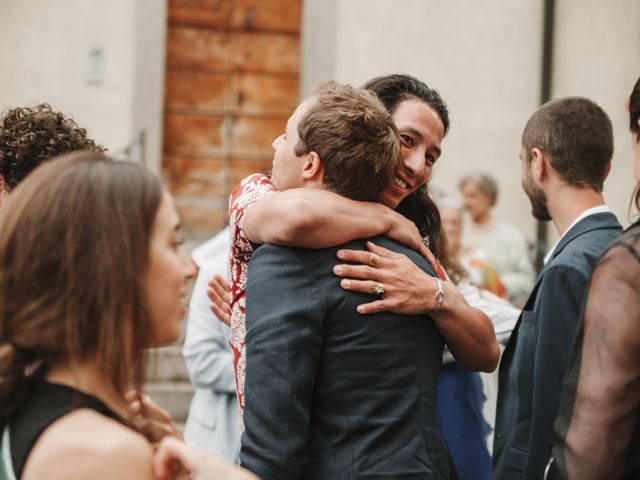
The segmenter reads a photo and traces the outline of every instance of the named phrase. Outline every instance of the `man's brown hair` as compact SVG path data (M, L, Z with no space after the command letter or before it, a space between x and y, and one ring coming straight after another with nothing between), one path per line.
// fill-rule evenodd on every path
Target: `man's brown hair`
M0 210L0 424L7 420L26 398L30 383L44 375L48 367L60 361L85 361L93 357L101 368L110 387L122 394L131 385L142 386L145 376L145 359L143 351L152 344L154 335L147 312L143 276L148 264L150 239L162 193L160 182L137 163L112 161L96 153L83 152L64 156L44 164L18 186Z
M323 183L329 190L354 200L375 201L382 191L389 186L397 171L400 160L400 146L399 135L390 115L382 103L370 92L347 85L341 85L332 82L324 85L311 94L312 102L298 125L299 140L295 148L295 155L300 156L312 151L317 153L324 165Z
M590 187L598 192L602 192L604 179L613 154L613 131L611 122L604 110L591 100L581 97L567 97L546 103L535 112L526 124L522 138L522 144L526 151L526 160L531 161L531 149L537 148L548 155L552 166L568 184L577 187Z

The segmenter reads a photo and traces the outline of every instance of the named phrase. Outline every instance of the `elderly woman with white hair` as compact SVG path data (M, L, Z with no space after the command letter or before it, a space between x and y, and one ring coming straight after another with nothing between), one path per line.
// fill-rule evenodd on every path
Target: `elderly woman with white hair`
M497 221L492 214L492 210L498 199L498 185L492 177L482 172L465 176L459 181L459 186L470 221L466 223L462 241L463 245L475 248L484 251L495 268L505 287L509 300L517 306L522 306L526 301L534 282L535 273L529 257L526 239L520 230L514 226L504 222Z

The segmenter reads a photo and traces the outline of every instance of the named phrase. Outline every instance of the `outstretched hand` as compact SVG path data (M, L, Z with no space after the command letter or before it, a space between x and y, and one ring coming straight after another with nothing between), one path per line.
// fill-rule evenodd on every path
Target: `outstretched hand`
M381 299L357 306L357 311L362 314L376 313L382 311L389 311L402 314L423 314L434 310L438 287L435 279L424 272L404 254L400 254L374 244L368 241L366 245L368 251L340 249L337 253L338 258L346 262L355 263L356 265L341 264L335 266L333 270L336 275L343 278L340 283L341 287L347 290L365 293L374 294L377 286L382 283L384 289L384 293ZM379 263L374 267L368 264L372 252L380 257ZM424 246L424 254L428 252L436 265L440 265Z
M230 316L231 312L230 307L230 296L228 283L221 275L216 274L209 280L208 284L207 295L211 302L210 307L213 314L222 322L228 326L230 326Z

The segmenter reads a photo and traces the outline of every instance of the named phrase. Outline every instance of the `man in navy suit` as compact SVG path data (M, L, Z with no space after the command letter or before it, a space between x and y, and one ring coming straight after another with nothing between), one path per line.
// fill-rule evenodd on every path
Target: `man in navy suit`
M552 444L553 424L558 412L560 389L583 301L594 264L604 250L621 233L621 227L614 214L606 207L602 194L603 183L609 172L613 149L613 136L611 123L605 112L593 102L585 98L571 97L550 102L542 106L529 120L523 132L520 156L522 164L522 186L531 202L533 215L540 220L553 222L561 238L545 258L545 263L509 341L500 364L498 397L493 458L495 479L541 479Z

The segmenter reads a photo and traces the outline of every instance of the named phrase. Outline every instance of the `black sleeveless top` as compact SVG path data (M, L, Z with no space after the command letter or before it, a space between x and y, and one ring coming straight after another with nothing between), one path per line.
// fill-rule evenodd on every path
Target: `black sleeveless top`
M8 425L10 430L10 444L11 460L16 477L20 478L28 456L35 443L47 427L62 417L78 409L88 408L128 426L124 419L111 410L96 398L64 385L41 382L34 386L27 401L12 417Z

